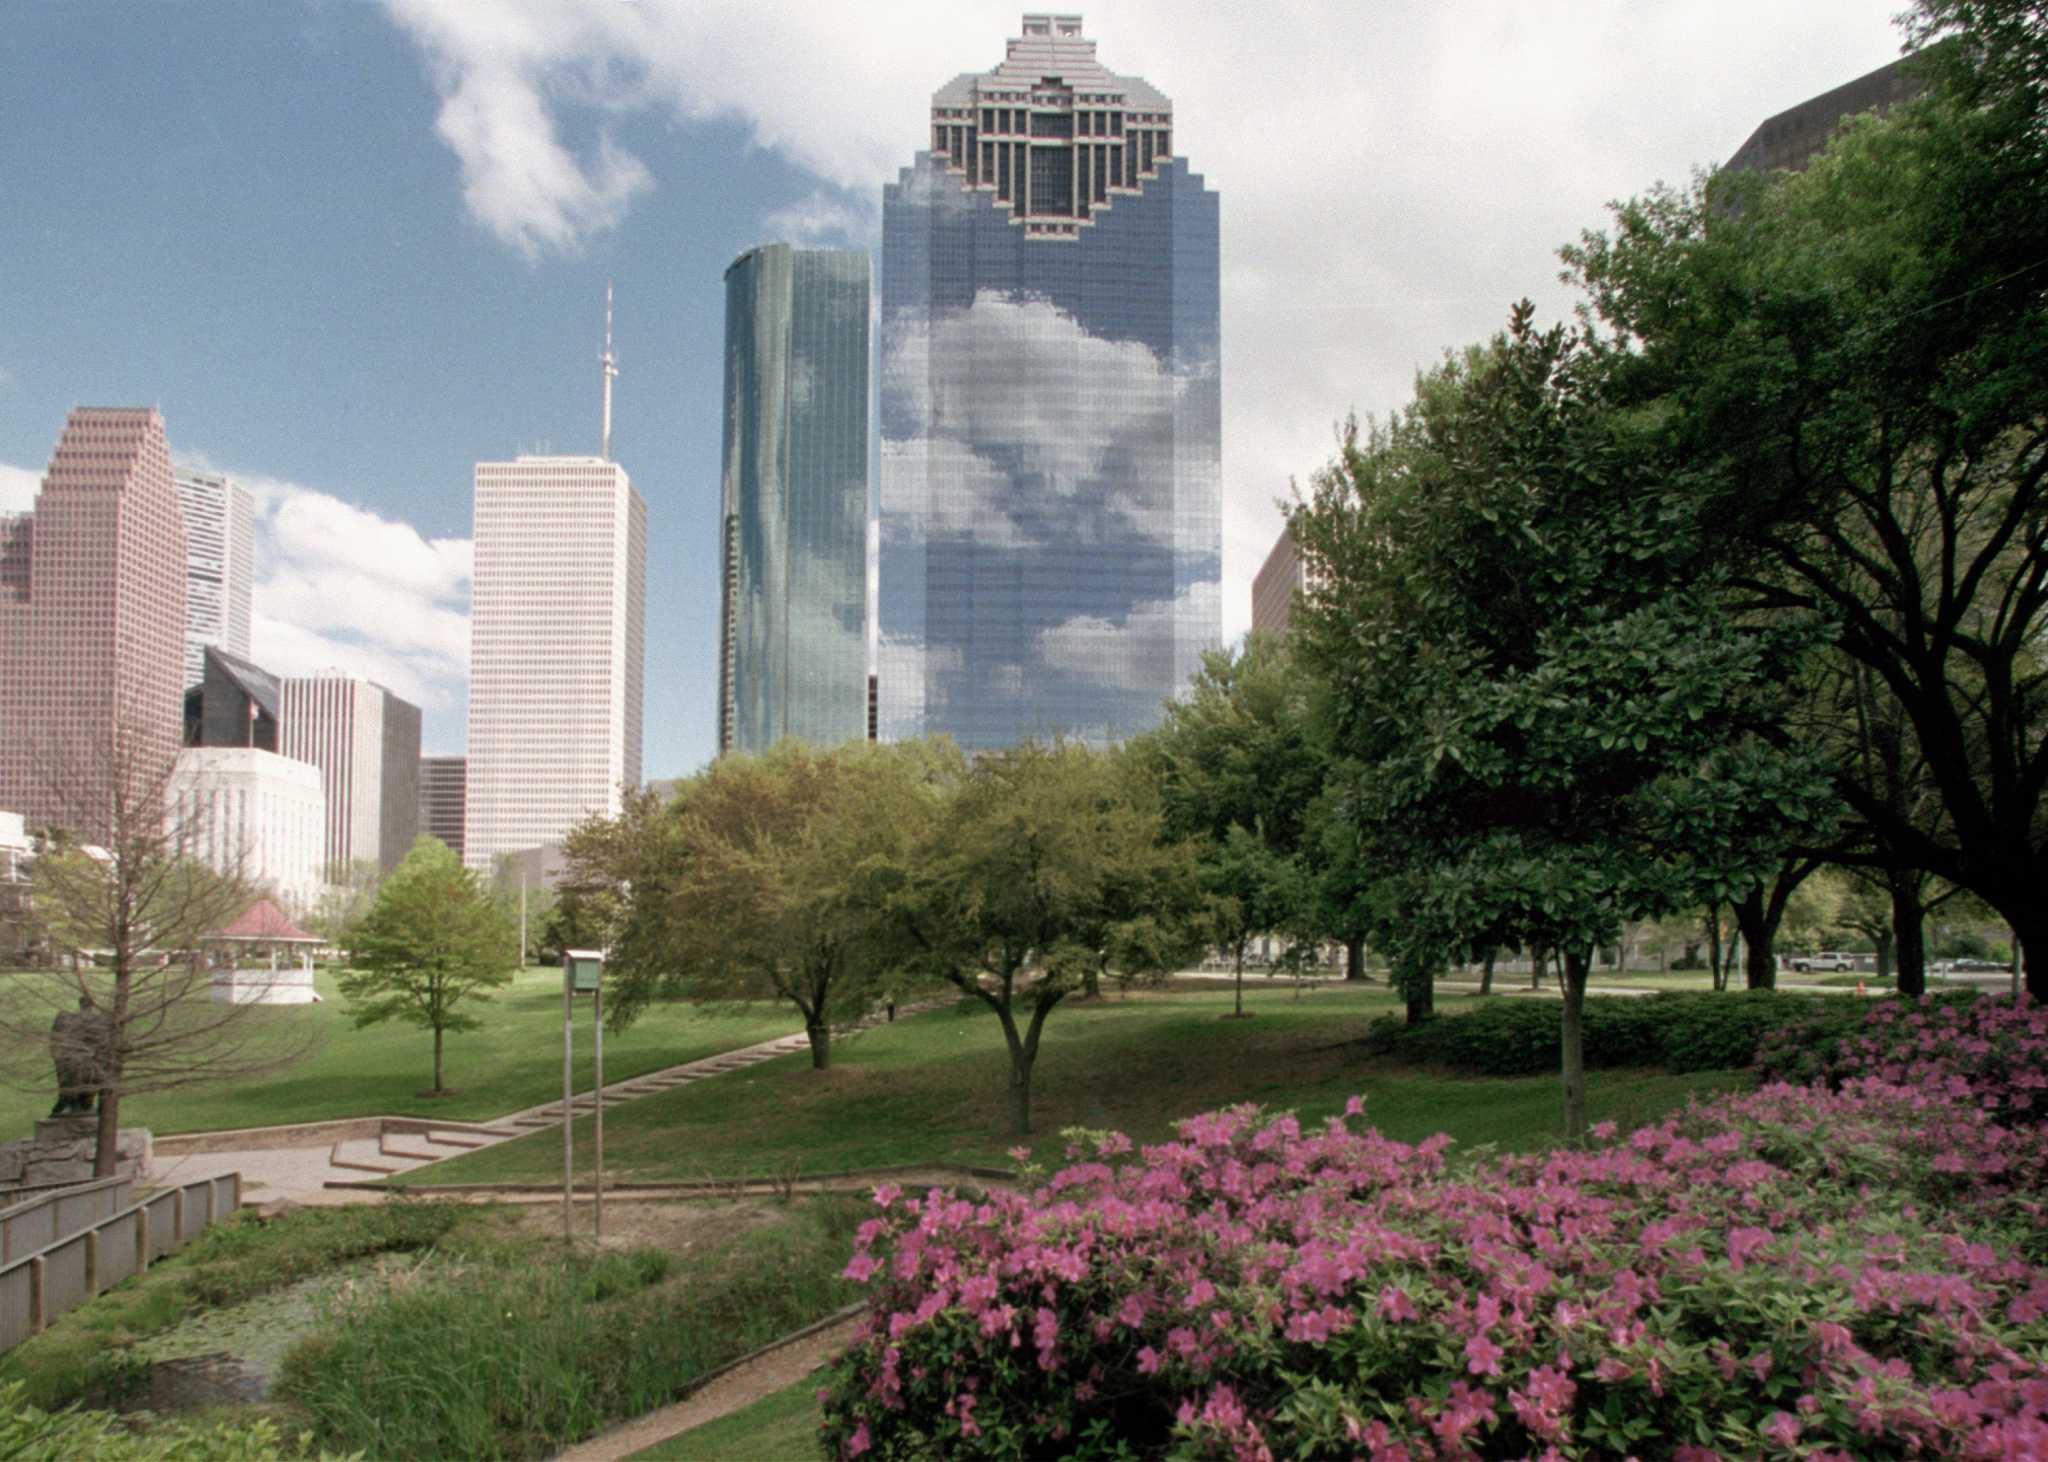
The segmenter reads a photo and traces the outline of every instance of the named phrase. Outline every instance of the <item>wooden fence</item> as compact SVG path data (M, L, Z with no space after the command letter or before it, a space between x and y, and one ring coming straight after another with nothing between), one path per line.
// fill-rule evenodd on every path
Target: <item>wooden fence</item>
M159 1191L140 1202L132 1202L128 1179L109 1179L0 1212L0 1239L8 1243L5 1262L0 1262L0 1353L44 1330L52 1320L145 1269L148 1265L180 1248L210 1225L234 1212L242 1203L239 1172ZM19 1230L3 1227L21 1214ZM29 1209L47 1209L47 1214L28 1214Z

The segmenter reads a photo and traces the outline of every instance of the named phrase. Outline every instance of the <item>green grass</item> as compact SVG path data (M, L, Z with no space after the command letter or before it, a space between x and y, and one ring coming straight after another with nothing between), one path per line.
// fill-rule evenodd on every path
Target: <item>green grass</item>
M1252 988L1247 999L1256 1019L1231 1021L1228 988L1062 1005L1049 1020L1034 1080L1034 1156L1057 1165L1065 1127L1116 1128L1143 1142L1163 1139L1182 1116L1244 1100L1294 1109L1309 1121L1341 1110L1350 1094L1364 1093L1369 1120L1389 1136L1413 1141L1443 1129L1467 1145L1540 1146L1561 1136L1561 1098L1556 1077L1461 1079L1362 1058L1353 1044L1366 1021L1398 1005L1388 991L1326 987L1302 993ZM799 1055L614 1108L606 1116L607 1175L620 1180L671 1181L708 1176L771 1175L938 1161L1009 1165L1005 1099L1007 1059L994 1017L966 1003L869 1031L836 1047L834 1070L815 1074ZM1642 1121L1682 1103L1689 1091L1714 1092L1746 1083L1742 1072L1673 1077L1659 1073L1595 1072L1588 1079L1593 1120ZM433 1182L548 1182L560 1176L559 1130L546 1131L436 1165ZM591 1147L586 1129L576 1145L586 1171ZM1439 1005L1447 1015L1472 1003L1448 998Z
M843 1306L858 1292L838 1275L868 1205L850 1194L802 1201L681 1267L663 1250L580 1252L568 1259L532 1240L506 1262L451 1266L417 1287L356 1294L332 1313L324 1333L299 1345L286 1359L278 1394L328 1448L375 1458L539 1457L667 1402L707 1372Z
M732 1413L630 1455L637 1462L761 1462L765 1459L799 1459L819 1456L820 1411L815 1396L826 1374L821 1369L803 1380Z
M259 1019L310 1026L318 1043L313 1056L276 1076L229 1087L204 1087L128 1099L122 1106L122 1125L149 1127L156 1135L386 1114L482 1121L561 1095L561 976L558 969L542 968L524 972L492 999L463 1007L483 1018L484 1028L446 1037L446 1081L458 1094L438 1099L418 1096L432 1079L432 1033L396 1022L356 1030L329 971L316 976L322 1004L264 1009ZM626 1032L606 1031L605 1064L608 1082L792 1033L802 1027L791 1007L763 1005L740 1007L654 1006ZM51 1093L0 1092L0 1139L26 1135L34 1119L47 1114ZM576 1008L575 1071L579 1090L591 1081L591 1011L587 999Z

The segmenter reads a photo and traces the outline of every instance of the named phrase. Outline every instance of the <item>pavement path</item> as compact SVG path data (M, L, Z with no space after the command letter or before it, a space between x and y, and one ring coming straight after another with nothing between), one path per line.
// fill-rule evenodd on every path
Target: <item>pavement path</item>
M727 1415L798 1382L834 1358L852 1340L858 1316L842 1318L795 1336L721 1373L682 1400L649 1413L559 1454L558 1462L614 1462Z

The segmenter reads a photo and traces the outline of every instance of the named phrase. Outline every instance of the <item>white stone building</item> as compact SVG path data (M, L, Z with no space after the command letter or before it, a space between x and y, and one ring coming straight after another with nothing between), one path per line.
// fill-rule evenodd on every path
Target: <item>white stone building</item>
M193 855L221 872L237 872L252 883L269 889L287 910L301 915L311 908L321 892L326 806L320 770L310 764L259 749L242 747L192 747L180 751L169 789L170 815Z
M203 656L206 646L217 646L245 659L250 655L254 558L254 503L248 490L229 477L178 467L173 473L186 533L186 611L184 645L184 685L195 685L204 678Z
M601 457L522 456L513 461L476 464L464 862L487 871L498 854L554 843L587 815L618 813L622 789L641 780L646 508L622 467Z

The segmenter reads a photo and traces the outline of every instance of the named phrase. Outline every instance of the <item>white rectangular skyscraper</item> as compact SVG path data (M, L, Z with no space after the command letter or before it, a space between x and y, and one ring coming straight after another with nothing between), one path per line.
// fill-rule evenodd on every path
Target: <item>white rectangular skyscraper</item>
M247 489L226 476L178 467L173 474L186 533L186 611L184 637L184 685L194 685L204 678L203 656L206 646L217 646L245 659L250 655L254 551L253 499Z
M624 469L602 457L522 456L513 461L477 463L474 482L474 554L464 862L488 870L498 854L554 843L588 815L619 812L622 786L637 786L641 780L646 508Z

